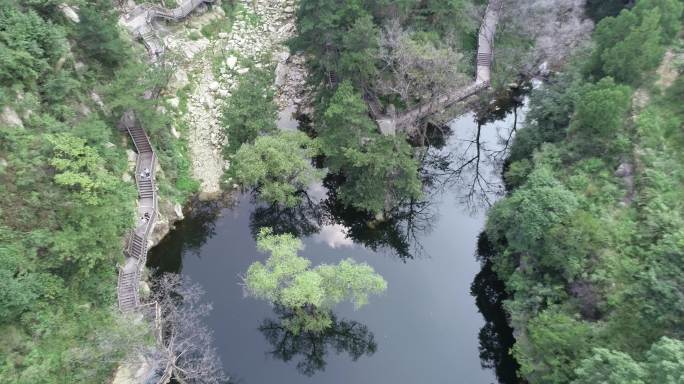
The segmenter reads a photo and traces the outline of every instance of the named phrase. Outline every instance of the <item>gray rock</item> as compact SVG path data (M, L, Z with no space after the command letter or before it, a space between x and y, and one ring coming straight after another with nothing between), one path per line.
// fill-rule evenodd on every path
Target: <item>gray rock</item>
M236 65L238 60L237 57L233 56L229 56L226 60L226 64L230 69L234 69Z
M62 13L63 13L66 18L75 23L79 23L80 19L76 11L71 7L65 3L61 3L58 7Z
M0 122L6 125L19 127L23 129L23 123L21 119L18 115L15 110L14 110L8 106L5 106L2 111L2 113L0 116Z

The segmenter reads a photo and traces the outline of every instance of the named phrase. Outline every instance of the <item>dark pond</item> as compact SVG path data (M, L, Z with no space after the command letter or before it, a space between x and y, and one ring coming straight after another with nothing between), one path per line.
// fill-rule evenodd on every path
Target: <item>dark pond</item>
M207 322L215 334L216 345L226 370L236 382L257 384L280 383L371 383L378 384L417 383L515 383L515 363L505 354L513 340L500 307L503 298L500 285L485 263L481 264L476 257L477 238L484 225L484 208L474 212L471 208L494 200L501 189L498 171L503 153L499 153L513 123L514 115L504 113L501 120L482 124L477 145L478 127L473 115L466 115L452 122L450 135L435 134L432 141L443 148L429 150L424 159L428 201L398 207L386 221L377 222L363 214L343 209L322 185L309 191L314 201L319 197L323 202L288 211L280 211L254 205L249 196L242 196L233 208L218 208L208 204L196 204L183 222L157 247L150 252L148 265L164 271L180 272L202 285L214 309ZM370 304L356 312L350 305L336 308L335 327L324 335L295 337L284 332L277 321L279 314L265 302L244 297L240 277L253 261L266 258L255 249L254 232L260 226L270 226L282 231L297 231L303 238L306 247L302 254L314 263L334 263L347 256L368 263L388 281L388 289L384 295L371 298ZM335 185L331 178L325 185ZM473 158L467 167L458 169Z

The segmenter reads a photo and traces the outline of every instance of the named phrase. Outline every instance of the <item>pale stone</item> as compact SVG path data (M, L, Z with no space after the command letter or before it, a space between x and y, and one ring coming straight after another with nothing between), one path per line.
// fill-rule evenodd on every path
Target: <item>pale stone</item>
M224 32L220 32L219 34L218 32L218 37L222 39L224 39L228 37L228 33Z
M86 71L87 67L88 66L84 63L80 61L76 61L73 65L74 68L77 72L82 73Z
M18 115L15 110L14 110L8 106L5 106L0 117L0 123L7 125L12 126L23 128L23 123L21 119Z
M284 51L282 51L277 54L278 60L280 62L284 62L288 60L290 56L290 52L286 50Z
M172 125L171 128L171 132L173 136L177 139L181 138L180 137L180 133L174 128L176 127Z
M78 15L74 9L68 5L64 3L63 3L58 6L58 7L64 15L66 18L75 23L79 23L80 19Z
M219 87L219 83L215 81L213 81L213 82L209 84L209 89L213 92L217 91Z
M236 72L241 75L245 74L249 72L249 68L238 68Z
M275 72L275 84L278 88L284 85L287 78L288 73L289 69L287 65L282 62L279 62L276 67Z
M173 89L180 89L184 87L189 84L188 74L181 68L177 68L174 72L171 80L168 86Z
M178 108L179 106L180 101L178 97L172 97L174 98L167 99L168 104L172 107L174 108Z
M226 65L231 69L235 68L236 65L238 60L237 57L233 56L229 56L226 60Z
M184 215L182 210L182 206L178 203L177 202L174 206L174 212L176 213L176 217L180 220L184 219Z

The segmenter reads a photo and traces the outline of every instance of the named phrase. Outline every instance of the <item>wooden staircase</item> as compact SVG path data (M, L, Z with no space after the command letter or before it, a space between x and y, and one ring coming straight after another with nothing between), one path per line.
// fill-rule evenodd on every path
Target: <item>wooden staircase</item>
M118 289L118 299L119 309L125 313L134 309L139 305L138 290L139 278L137 270L127 271L121 269L119 273L117 291Z
M140 305L138 294L139 272L146 261L147 252L148 236L154 225L157 208L157 200L154 173L156 158L148 136L135 117L131 112L127 112L121 120L120 124L129 134L138 153L135 171L139 199L138 208L138 215L140 220L137 226L132 232L124 252L127 257L126 265L119 270L118 289L118 298L120 311L131 311Z
M491 52L478 52L477 57L477 66L484 67L489 67L491 64L491 56L492 58Z

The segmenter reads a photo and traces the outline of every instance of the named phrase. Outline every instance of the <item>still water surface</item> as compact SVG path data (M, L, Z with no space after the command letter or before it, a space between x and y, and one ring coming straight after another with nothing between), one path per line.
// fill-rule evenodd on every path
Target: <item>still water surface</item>
M277 319L274 309L266 302L244 297L240 277L254 260L265 260L265 255L258 252L252 235L255 207L249 196L243 195L233 208L196 207L159 246L151 250L148 264L163 271L180 272L204 287L207 300L213 303L214 309L207 321L215 336L216 345L226 370L234 380L248 384L343 383L399 384L404 383L447 383L482 384L498 382L493 369L482 368L478 347L478 333L485 323L470 292L472 281L481 268L475 257L477 237L483 228L485 210L472 213L459 202L463 189L449 185L440 193L433 193L430 199L432 216L427 220L429 230L416 232L416 238L423 250L413 258L399 258L389 249L379 248L375 251L346 237L345 225L329 218L318 232L302 238L306 248L300 253L315 263L334 263L349 257L369 264L388 281L386 294L371 298L370 304L358 311L346 304L334 310L341 327L349 326L358 333L341 332L325 340L299 340L289 361L285 362L269 353L293 339L277 339L271 344L259 328L268 319ZM473 115L466 115L450 123L453 133L440 153L463 152L478 128ZM499 130L511 128L513 119L509 114L504 120L482 126L481 143L491 150L499 145ZM490 182L498 183L498 177L491 164L485 163L484 152L480 171ZM306 354L316 357L309 375L303 373L301 362L307 363ZM359 356L354 360L344 347L336 351L336 346L356 345ZM358 339L339 341L346 336Z

